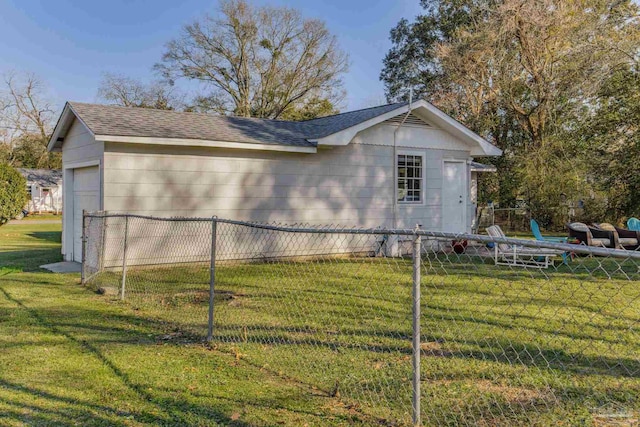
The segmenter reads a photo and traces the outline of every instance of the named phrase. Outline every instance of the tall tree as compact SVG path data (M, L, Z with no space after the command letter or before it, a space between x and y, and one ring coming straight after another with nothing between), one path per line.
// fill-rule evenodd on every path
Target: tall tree
M600 90L594 107L585 109L580 125L571 130L571 136L575 138L583 149L589 152L592 166L590 176L599 190L606 193L609 202L608 208L611 219L619 220L627 216L636 216L640 215L640 151L640 73L636 67L629 67L616 73L604 83Z
M26 180L20 173L7 163L0 162L0 227L17 216L26 204L28 200L28 196L26 190Z
M491 0L419 0L425 12L415 18L415 23L403 18L390 32L390 38L393 45L383 60L383 68L380 77L384 84L388 102L393 102L407 99L412 89L415 97L427 96L437 88L440 80L444 77L444 71L440 64L436 49L438 43L451 41L454 37L458 28L467 26L480 17L491 5Z
M160 81L156 81L146 84L141 81L119 74L105 73L101 81L98 91L98 97L107 102L122 106L160 109L167 110L181 109L184 105L183 98L174 87Z
M46 148L53 125L55 112L46 95L46 88L43 82L36 76L32 74L19 75L16 71L4 75L4 85L0 90L0 128L4 130L5 148L0 150L11 164L22 167L30 167L57 168L61 167L61 156L57 153L48 153Z
M4 77L4 88L0 89L0 122L3 128L9 131L8 136L12 138L22 134L35 134L45 140L51 129L51 125L54 114L54 110L44 94L45 90L43 82L33 74L27 74L21 77L15 72L9 72Z
M433 0L423 2L427 13L411 25L401 22L392 33L393 47L388 56L382 75L390 99L406 96L403 88L414 87L440 107L461 120L504 150L506 154L499 160L502 176L499 188L501 202L508 202L518 196L525 196L536 209L559 205L562 194L578 197L590 191L586 176L584 159L576 157L575 138L568 137L568 131L577 123L585 105L591 105L602 83L613 73L635 61L638 44L638 7L629 0L541 0L532 2L524 0L506 0L499 2L476 0ZM394 62L394 55L424 51L419 69L423 74L407 73L401 64Z
M222 113L248 117L279 118L287 111L298 109L314 99L325 99L334 105L341 100L343 94L341 76L347 69L347 56L339 47L336 39L328 30L322 21L303 18L299 12L290 8L256 7L243 0L222 0L217 15L205 17L185 26L180 37L168 43L162 61L155 67L170 81L181 78L198 81L211 92L200 97L197 103L200 107Z

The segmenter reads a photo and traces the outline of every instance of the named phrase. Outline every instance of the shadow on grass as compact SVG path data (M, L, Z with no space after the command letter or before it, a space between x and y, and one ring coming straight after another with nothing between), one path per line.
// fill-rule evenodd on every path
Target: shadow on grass
M99 405L83 400L64 397L39 389L25 386L0 379L0 388L23 394L29 395L31 399L44 399L57 405L71 405L73 408L63 409L53 409L26 403L26 399L21 398L17 399L0 398L0 402L19 409L13 411L4 409L0 417L12 419L19 421L24 420L25 416L24 409L29 410L28 418L31 424L76 426L81 419L96 421L107 425L124 426L129 424L101 416L100 413L126 417L134 415L128 412L115 410L109 406ZM166 420L147 413L137 413L139 417L151 422L166 422ZM69 421L61 423L61 419Z
M30 237L37 239L55 243L61 243L61 232L57 231L43 232L38 231L36 232L31 232L27 234Z
M27 306L19 300L13 297L4 289L0 287L0 292L10 301L26 311L43 327L58 335L64 336L68 340L95 357L130 390L140 399L156 406L167 417L162 417L145 412L140 412L133 414L142 421L164 425L168 424L175 425L189 425L193 415L197 415L213 421L228 425L247 427L252 425L238 420L233 420L223 413L212 408L195 405L183 399L177 399L155 396L147 391L143 386L132 381L129 375L123 371L104 355L102 351L90 341L79 339L59 327L62 325L57 325L49 321L38 311ZM119 414L111 408L95 408L94 404L74 399L69 399L45 393L44 397L56 401L81 406L78 410L68 412L44 409L37 407L35 411L48 413L51 417L57 414L70 417L69 423L64 425L77 425L73 418L85 414L89 419L93 418L93 410L97 409ZM7 384L11 387L19 387L21 391L43 397L41 391L15 385ZM21 414L17 411L14 415L16 420L22 420ZM37 415L44 421L53 422L44 415ZM4 385L0 381L0 386Z
M583 267L585 272L525 270L480 263L448 264L446 258L440 269L434 261L430 267L423 261L424 320L424 344L435 344L422 350L427 366L451 366L442 370L446 377L472 382L482 378L496 382L512 380L526 370L547 387L553 387L561 406L586 408L591 390L574 388L575 383L634 383L640 376L640 361L634 355L638 317L631 310L637 307L638 297L629 295L623 306L614 298L627 289L636 289L637 282L602 280L593 273L603 261L591 258L572 268ZM331 264L296 263L217 267L217 291L237 297L215 302L229 304L216 314L216 341L240 347L237 354L249 353L247 361L255 367L262 366L264 346L284 346L280 354L292 355L300 365L294 370L287 359L273 361L284 369L272 369L272 374L301 383L309 380L303 362L316 356L306 351L311 346L327 351L317 353L333 364L331 351L336 352L336 360L343 364L351 354L353 367L382 355L401 355L409 361L411 339L407 329L401 329L411 318L409 265L390 265L371 262L371 268L382 268L362 275L363 262L354 265L346 262ZM131 272L129 279L134 278L146 300L161 299L161 307L152 307L147 314L173 322L179 328L186 328L185 304L170 306L171 298L205 282L206 270L181 268L172 270ZM338 371L313 371L323 381ZM490 398L483 412L491 415L496 398ZM633 395L635 385L621 387L622 394ZM376 294L371 291L384 284L391 285ZM319 270L299 269L313 265ZM207 299L195 301L206 307ZM204 324L207 315L198 318ZM141 313L148 309L141 303ZM206 287L199 291L206 296Z
M445 350L423 351L423 355L456 359L487 360L511 365L515 364L552 371L562 374L568 372L626 378L640 378L640 363L636 359L604 356L594 357L571 353L559 348L542 348L531 344L487 337L477 341L473 340L449 339L438 335L422 336L423 343L435 342L440 343ZM246 328L242 325L217 325L215 339L225 343L237 344L248 343L265 345L309 346L323 347L333 351L344 349L379 353L402 354L409 356L412 352L408 337L405 345L362 343L357 342L360 337L377 337L385 335L367 330L345 330L341 332L342 336L333 341L329 341L311 337L293 337L292 333L299 336L301 331L294 328L260 325L258 329ZM478 350L446 350L448 345L452 348L473 345ZM390 337L399 338L394 333Z
M40 266L46 264L62 261L62 255L59 247L54 247L49 249L40 249L13 251L0 252L0 268L9 268L25 272L38 271Z

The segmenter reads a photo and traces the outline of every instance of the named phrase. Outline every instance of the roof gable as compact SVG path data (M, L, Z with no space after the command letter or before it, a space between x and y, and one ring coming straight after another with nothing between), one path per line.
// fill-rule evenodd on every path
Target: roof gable
M323 137L311 140L321 145L336 146L347 145L355 136L358 132L393 118L399 115L410 113L422 117L429 123L449 133L470 147L471 156L500 156L503 152L492 144L431 104L423 100L419 100L414 103L392 104L397 106L396 108L340 131Z
M385 121L383 123L396 126L401 125L417 126L433 128L433 125L421 117L417 116L412 110L409 115L405 114L400 114Z

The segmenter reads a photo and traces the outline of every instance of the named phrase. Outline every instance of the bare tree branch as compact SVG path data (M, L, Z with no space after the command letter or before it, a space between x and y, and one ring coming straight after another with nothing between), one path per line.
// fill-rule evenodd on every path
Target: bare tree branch
M269 118L277 118L294 106L304 107L308 101L319 98L338 103L343 95L341 76L347 69L347 55L339 48L336 38L329 33L323 21L303 19L298 11L289 8L255 7L243 0L223 0L217 16L207 16L185 27L180 37L168 43L161 63L155 66L169 81L182 78L203 82L213 92L207 97L200 97L201 101L211 102L213 110L229 114Z
M48 153L46 147L54 122L55 112L47 98L44 84L34 74L26 74L22 75L15 72L9 72L3 76L3 84L0 88L0 135L4 141L0 143L1 160L6 161L16 166L44 168L60 167L61 160L59 154Z
M119 74L104 73L98 92L98 97L110 103L128 107L136 107L162 109L179 109L184 105L183 98L174 88L167 84L160 82L153 82L149 84L145 84L137 80Z

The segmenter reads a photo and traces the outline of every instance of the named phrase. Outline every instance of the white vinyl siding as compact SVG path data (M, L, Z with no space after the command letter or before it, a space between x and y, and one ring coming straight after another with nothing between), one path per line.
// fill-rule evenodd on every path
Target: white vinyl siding
M63 164L71 164L80 162L95 161L99 161L102 157L104 151L102 142L96 141L88 129L78 120L75 119L68 132L64 138L62 154L62 158Z
M384 124L358 133L360 143L320 150L315 154L305 154L189 147L112 143L105 143L104 172L104 210L163 216L212 216L266 222L325 224L370 227L393 227L393 208L396 196L395 167L392 145L371 145L362 142L378 139L378 133L390 127ZM469 151L406 148L400 147L399 153L405 151L422 155L424 180L421 203L398 204L397 227L413 227L419 222L426 229L438 230L441 226L442 158L469 159Z
M313 154L262 152L239 150L176 147L142 146L130 144L107 143L104 166L104 205L106 210L135 212L164 216L216 216L255 221L324 224L328 223L355 224L366 226L390 225L394 193L392 170L387 166L392 153L389 147L355 146L338 147Z
M357 134L353 139L350 144L360 144L390 146L394 146L394 133L397 147L408 149L422 149L435 150L456 151L461 152L458 154L466 153L467 158L470 154L471 147L448 133L440 129L423 126L403 126L397 131L397 125L385 123L381 123Z

